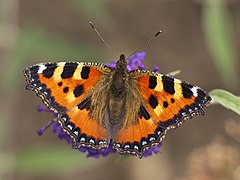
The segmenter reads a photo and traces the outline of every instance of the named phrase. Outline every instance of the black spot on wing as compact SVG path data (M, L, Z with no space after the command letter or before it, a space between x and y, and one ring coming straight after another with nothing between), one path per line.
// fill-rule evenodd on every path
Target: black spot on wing
M81 78L84 79L88 79L89 77L90 69L91 68L87 66L83 66L82 69L81 74Z
M183 97L186 98L191 98L193 95L193 93L190 88L191 88L194 86L190 86L190 85L183 82L181 84Z
M183 85L191 89L192 87L193 89L193 85L190 84L184 81L182 81L182 84L185 84Z
M197 90L198 96L200 99L205 99L203 98L207 95L206 94L203 90L199 89Z
M67 93L69 91L69 87L65 87L63 90L64 93Z
M197 94L198 94L195 100L195 102L201 104L211 101L211 97L202 90L199 88L198 87Z
M53 63L51 64L47 64L45 65L46 67L45 71L44 69L43 71L42 74L43 72L43 77L47 78L51 78L53 76L54 72L57 67L57 63Z
M63 71L61 75L62 78L64 79L72 77L78 65L77 63L66 63L63 69Z
M146 109L144 109L146 108L141 105L139 110L139 114L140 118L144 117L147 121L148 120L150 119L150 115Z
M149 86L147 86L151 89L154 89L157 85L157 78L154 76L150 76L149 81Z
M158 106L158 102L155 96L151 94L151 95L148 100L151 107L154 109Z
M173 95L175 93L174 84L174 79L165 75L163 75L162 78L163 85L164 91L168 93Z
M59 82L58 85L59 86L61 87L63 83L61 82Z
M89 110L91 105L91 97L88 97L85 99L77 105L79 107L77 108L81 110L85 109Z
M29 74L34 75L38 72L39 68L39 65L35 65L31 67L30 68L25 70L25 73L31 73Z
M80 85L76 87L73 92L75 97L77 98L78 97L83 94L84 91L83 86L84 85Z
M168 102L166 101L163 102L163 107L166 108L168 107Z

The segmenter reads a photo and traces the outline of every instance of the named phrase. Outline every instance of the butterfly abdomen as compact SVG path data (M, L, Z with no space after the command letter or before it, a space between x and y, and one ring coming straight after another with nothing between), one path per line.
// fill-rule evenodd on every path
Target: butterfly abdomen
M109 108L108 106L109 112L109 123L112 125L116 125L114 126L120 125L123 120L125 116L125 98L123 99L118 98L111 96L110 100L109 101Z

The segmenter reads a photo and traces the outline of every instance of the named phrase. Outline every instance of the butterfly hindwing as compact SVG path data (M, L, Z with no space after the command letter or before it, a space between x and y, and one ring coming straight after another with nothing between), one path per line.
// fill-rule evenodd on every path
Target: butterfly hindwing
M81 102L76 106L59 115L60 125L61 123L63 128L74 140L74 144L76 148L79 148L81 145L95 148L96 149L102 148L107 146L108 143L107 138L106 128L104 127L91 117L91 111L90 109L92 105L91 104L92 102L91 97L87 97Z
M91 117L90 107L92 106L91 101L91 93L96 91L97 85L103 79L104 75L109 73L111 70L102 64L94 63L63 62L57 63L37 64L29 68L25 69L24 73L27 80L27 84L26 88L35 91L37 95L41 97L44 103L52 110L56 113L58 113L58 119L64 131L68 133L74 140L76 146L82 145L91 146L95 148L103 147L107 138L105 130L99 123L102 120L96 120Z
M120 129L118 134L113 144L113 148L118 150L121 153L131 153L135 154L141 158L142 157L144 152L152 146L160 143L164 137L166 132L166 129L157 125L152 118L146 119L146 118L142 116L137 119L137 123L129 126L128 127L124 127Z

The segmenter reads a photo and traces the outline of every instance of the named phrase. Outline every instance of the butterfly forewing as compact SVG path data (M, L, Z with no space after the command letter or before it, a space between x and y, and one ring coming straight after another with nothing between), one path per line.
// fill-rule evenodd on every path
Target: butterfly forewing
M144 75L138 78L138 80L140 91L144 98L146 103L146 107L151 115L157 122L160 126L168 128L174 128L181 124L185 119L189 118L194 115L202 113L206 106L211 100L210 96L200 88L192 85L188 83L166 75L152 73L147 72L148 75Z

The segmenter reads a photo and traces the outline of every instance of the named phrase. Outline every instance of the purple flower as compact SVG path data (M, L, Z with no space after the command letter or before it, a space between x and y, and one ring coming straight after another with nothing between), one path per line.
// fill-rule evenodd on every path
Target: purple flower
M143 154L143 157L147 157L153 155L154 154L158 154L159 152L159 148L161 147L162 143L159 144L154 146L153 145L150 149L146 150Z
M137 53L135 54L131 57L126 60L127 62L127 69L129 72L136 69L144 70L145 69L145 65L144 65L143 61L146 55L146 52L140 52L142 53ZM115 69L116 65L116 60L114 60L114 61L110 63L106 63L105 65L112 69Z
M155 65L155 66L152 67L152 70L157 73L159 73L159 67Z
M41 112L48 112L53 113L54 117L54 119L50 121L43 127L39 130L36 132L40 135L42 135L48 127L52 126L53 132L57 134L59 139L65 139L69 144L73 144L73 140L72 139L68 134L63 131L60 125L57 120L57 113L54 112L45 107L40 105L41 106L38 106L37 110ZM117 153L117 151L116 150L112 148L112 143L110 142L108 146L108 147L98 150L88 147L81 146L78 150L83 153L87 152L87 157L91 157L98 158L102 156L106 156L112 153ZM145 64L144 66L143 61L146 55L146 52L140 52L142 53L137 53L135 54L131 57L127 59L127 70L130 71L137 69L144 70L145 68ZM146 157L159 153L159 149L161 146L161 142L160 144L153 146L145 151L142 157ZM109 68L114 69L115 69L116 65L116 61L114 61L105 65L109 67ZM152 69L153 71L158 73L159 69L156 65ZM127 154L121 154L124 155L129 155Z
M116 60L115 60L110 63L106 63L105 65L111 69L114 70L116 66Z
M146 55L146 52L140 52L142 53L137 53L133 55L133 56L128 59L127 60L127 65L128 63L127 67L128 71L132 71L133 70L138 69L142 70L145 69L145 64L144 66L143 61Z

